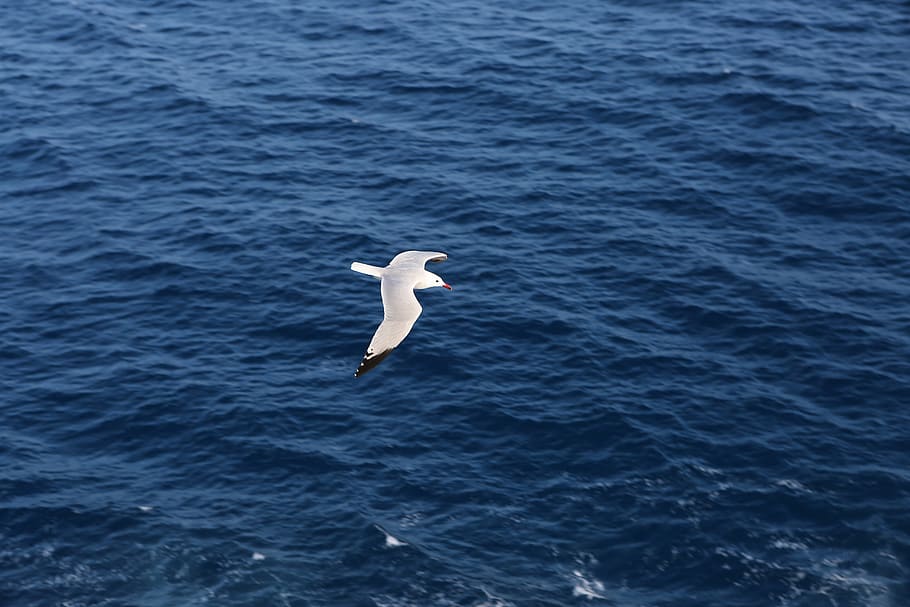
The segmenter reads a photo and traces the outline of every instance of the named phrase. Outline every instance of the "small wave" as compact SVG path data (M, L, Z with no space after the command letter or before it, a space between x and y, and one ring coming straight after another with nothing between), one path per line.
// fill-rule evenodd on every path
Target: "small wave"
M22 137L0 146L0 177L23 179L51 176L56 180L72 170L64 155L61 147L44 138ZM62 185L46 186L48 185L34 186L31 189L44 191L51 187L57 189L64 188L79 181L75 180Z
M769 92L738 92L724 94L718 98L716 103L732 107L739 110L746 115L760 116L766 125L769 122L802 122L816 118L820 116L819 112L807 103L800 103L782 98Z
M775 481L775 485L789 489L795 492L802 493L813 493L813 491L808 488L799 481L794 479L780 479Z
M580 596L589 599L606 599L604 584L594 577L579 570L572 571L573 587L573 596Z
M754 19L736 15L738 16L726 16L720 19L720 23L739 29L751 32L763 29L776 32L785 31L793 31L808 30L809 26L805 23L789 18L771 17L763 19L759 18Z
M122 36L114 30L119 28L108 23L102 23L105 17L97 13L83 15L74 19L66 19L66 26L59 28L55 37L56 42L66 43L81 49L83 53L88 49L109 49L111 45L125 49L131 49L133 45L127 36Z
M787 550L792 551L805 550L809 547L805 543L787 539L775 539L770 545L772 548L780 550Z
M408 543L394 536L382 527L378 525L375 525L375 528L379 530L383 534L385 539L384 546L388 548L395 548L404 546L408 545Z

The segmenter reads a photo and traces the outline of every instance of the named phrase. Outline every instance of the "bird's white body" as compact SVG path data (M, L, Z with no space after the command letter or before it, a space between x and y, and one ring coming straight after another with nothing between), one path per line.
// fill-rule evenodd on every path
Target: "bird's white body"
M427 261L441 262L447 259L446 253L426 251L408 251L398 254L385 268L357 262L351 263L351 270L381 279L381 292L384 309L384 319L377 329L356 372L354 377L361 375L374 367L397 347L408 334L423 310L415 295L413 290L435 287L451 288L442 278L424 268Z

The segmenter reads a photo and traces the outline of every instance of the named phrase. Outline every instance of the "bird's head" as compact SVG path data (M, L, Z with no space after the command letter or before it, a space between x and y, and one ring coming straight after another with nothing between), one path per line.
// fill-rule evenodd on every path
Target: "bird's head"
M452 287L448 284L439 276L426 270L422 279L415 285L415 289L423 289L435 287L442 287L452 291Z

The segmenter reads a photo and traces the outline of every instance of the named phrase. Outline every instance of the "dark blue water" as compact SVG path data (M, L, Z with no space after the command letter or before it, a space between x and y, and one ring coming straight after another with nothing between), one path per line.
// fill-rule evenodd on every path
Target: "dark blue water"
M910 8L906 2L628 2L420 1L357 2L72 0L0 3L0 604L4 606L698 606L901 607L910 603ZM456 288L421 292L424 314L400 349L362 379L352 375L382 314L377 283L348 269L352 260L382 265L400 250L445 250L450 260L433 268Z

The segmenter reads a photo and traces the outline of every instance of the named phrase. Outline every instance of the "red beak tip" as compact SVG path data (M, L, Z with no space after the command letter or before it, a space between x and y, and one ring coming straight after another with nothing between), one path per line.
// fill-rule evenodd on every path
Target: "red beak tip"
M445 283L443 285L445 289L452 290L452 288L449 284Z

